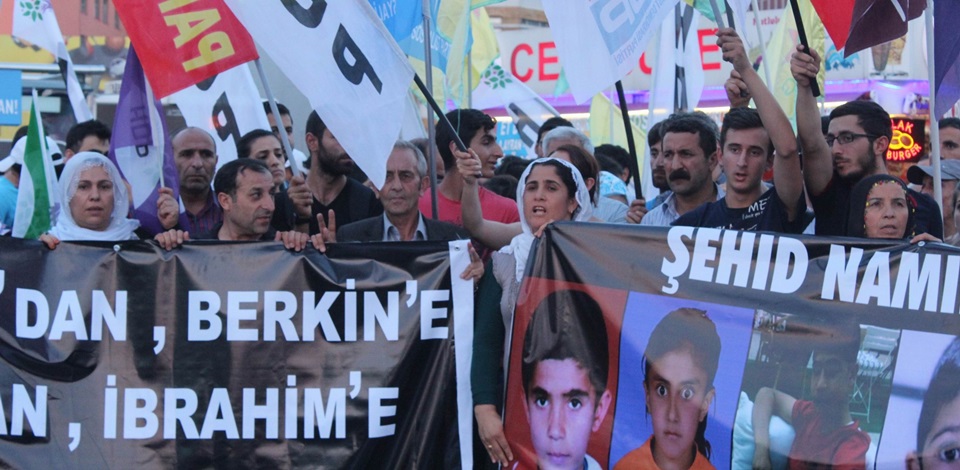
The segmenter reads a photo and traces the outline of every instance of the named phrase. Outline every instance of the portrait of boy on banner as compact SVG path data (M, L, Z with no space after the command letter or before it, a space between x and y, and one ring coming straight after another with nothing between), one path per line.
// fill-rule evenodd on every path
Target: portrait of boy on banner
M538 291L518 306L514 324L505 418L505 430L518 460L513 469L584 469L597 470L605 468L609 445L617 371L615 353L618 341L620 317L625 299L625 293L611 290L570 284L553 290Z

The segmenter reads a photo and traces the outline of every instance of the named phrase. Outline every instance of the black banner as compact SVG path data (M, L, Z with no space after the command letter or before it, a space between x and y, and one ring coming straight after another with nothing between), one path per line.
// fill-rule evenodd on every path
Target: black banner
M168 253L149 242L64 243L52 252L36 241L2 238L0 246L0 466L19 468L250 468L269 467L354 468L447 468L460 460L457 434L470 423L457 416L457 369L453 338L456 325L472 327L472 286L458 276L469 261L464 243L336 244L324 256L311 249L296 254L275 243L192 243Z
M541 238L519 298L512 332L504 418L506 434L521 468L654 468L750 468L759 462L786 469L789 460L803 468L894 468L960 459L960 449L942 436L954 436L960 419L960 319L957 315L960 250L940 243L893 245L880 241L793 236L684 227L648 228L592 224L560 223L549 228Z

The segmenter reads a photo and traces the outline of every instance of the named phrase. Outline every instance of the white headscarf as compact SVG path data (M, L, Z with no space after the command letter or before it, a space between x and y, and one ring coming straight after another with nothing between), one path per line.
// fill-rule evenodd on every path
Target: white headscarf
M139 221L128 219L129 205L126 186L114 164L104 156L95 152L80 152L72 157L65 165L59 181L60 193L62 197L61 208L55 226L50 230L50 234L64 241L110 241L136 239L134 232L140 225ZM78 226L71 213L69 205L77 190L82 171L98 166L104 167L113 183L114 205L109 226L104 231L95 231Z
M588 221L592 214L593 207L590 201L589 192L579 171L569 162L555 158L539 158L530 163L521 176L517 189L516 198L522 229L522 233L514 237L508 246L501 248L500 252L513 255L515 259L516 277L517 281L521 280L534 238L533 232L524 215L523 195L525 190L525 184L532 169L536 166L549 161L556 161L570 170L577 188L575 199L578 204L571 217L573 221Z

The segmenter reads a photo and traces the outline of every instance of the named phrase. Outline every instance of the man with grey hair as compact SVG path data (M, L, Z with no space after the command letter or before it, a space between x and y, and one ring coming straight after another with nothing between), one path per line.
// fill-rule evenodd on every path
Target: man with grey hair
M555 128L544 135L541 144L542 156L548 156L561 146L566 145L573 145L584 149L593 154L595 150L594 146L589 138L584 133L573 127L562 126Z
M395 143L386 164L386 179L380 190L380 198L384 208L383 214L348 224L339 228L336 234L336 241L355 241L359 242L382 241L450 240L470 238L464 229L452 224L423 217L418 207L419 199L429 185L426 161L421 151L412 143L401 140Z

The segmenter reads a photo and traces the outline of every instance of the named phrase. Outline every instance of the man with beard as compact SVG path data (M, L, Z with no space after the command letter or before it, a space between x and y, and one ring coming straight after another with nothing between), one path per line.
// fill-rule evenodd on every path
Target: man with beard
M663 122L662 128L661 157L670 188L672 192L663 203L648 212L640 221L640 225L661 226L669 225L682 215L708 202L713 202L725 196L724 191L712 181L712 173L718 162L717 141L719 132L715 123L707 116L699 111L674 115Z
M175 133L172 139L174 158L179 177L179 186L180 196L188 223L183 229L191 233L199 233L209 231L222 220L222 211L215 198L211 186L217 163L216 145L214 140L207 131L196 127L187 127ZM172 197L172 192L166 196Z
M653 186L659 190L659 194L648 204L645 199L636 199L631 202L626 219L627 223L639 224L646 213L650 210L662 204L671 193L668 182L661 153L662 129L663 122L661 121L653 125L647 134L648 146L650 150L650 160L651 174ZM639 181L633 184L641 184Z
M854 185L865 177L887 173L884 159L892 136L891 120L888 113L877 103L863 100L851 101L831 111L827 137L822 135L819 109L810 88L820 68L821 58L814 50L807 54L799 46L791 59L791 71L798 87L796 108L798 134L803 152L805 185L814 209L816 220L815 233L819 235L836 236L846 234L850 195ZM916 201L915 226L908 233L920 234L927 233L943 239L943 224L939 208L933 198L909 189L909 195Z
M353 171L354 163L316 112L312 111L308 118L306 125L306 141L310 154L311 170L307 178L307 185L313 195L312 212L309 223L309 235L321 233L318 215L322 216L325 228L335 232L337 225L344 225L383 213L383 207L372 190L347 176ZM331 212L334 217L329 219Z
M673 224L677 225L758 231L801 233L804 228L805 199L803 195L802 175L795 137L788 119L772 94L752 67L740 38L734 30L729 28L719 30L717 43L723 52L723 59L732 63L742 80L743 90L738 87L737 94L751 91L758 108L734 107L724 116L720 136L721 165L726 177L726 196L718 201L705 204L679 217ZM774 187L766 188L763 183L763 174L772 167L774 171Z

